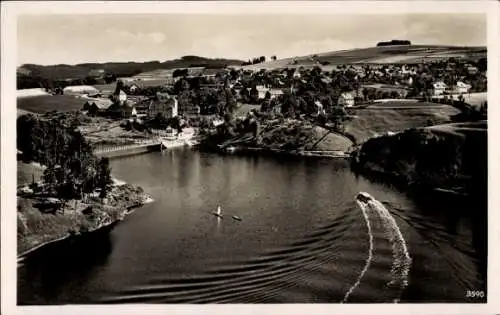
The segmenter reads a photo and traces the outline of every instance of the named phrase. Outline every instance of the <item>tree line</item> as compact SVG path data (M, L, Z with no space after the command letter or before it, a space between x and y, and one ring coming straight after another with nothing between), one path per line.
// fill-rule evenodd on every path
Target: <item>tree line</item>
M46 166L43 177L46 192L66 200L83 198L83 194L91 193L100 188L100 197L104 199L111 188L111 171L108 158L98 158L94 155L92 147L77 129L79 121L73 120L45 119L30 114L20 116L17 120L17 148L21 151L24 162L37 162Z

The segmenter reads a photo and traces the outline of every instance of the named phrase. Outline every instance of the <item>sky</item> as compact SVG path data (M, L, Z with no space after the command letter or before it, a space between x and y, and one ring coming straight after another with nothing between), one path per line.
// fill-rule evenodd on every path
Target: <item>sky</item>
M140 15L136 14L98 14L94 15L23 15L18 18L18 56L17 65L32 63L45 65L56 64L73 64L91 62L164 61L190 55L248 60L253 57L277 55L278 59L331 51L375 46L377 42L393 39L406 39L418 44L466 45L476 46L486 45L486 16L479 14L402 14L380 15L268 15L159 14Z

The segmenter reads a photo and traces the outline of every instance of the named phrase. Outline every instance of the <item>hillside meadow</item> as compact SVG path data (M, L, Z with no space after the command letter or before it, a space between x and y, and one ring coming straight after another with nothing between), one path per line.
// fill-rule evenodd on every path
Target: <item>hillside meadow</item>
M17 99L17 107L18 109L35 113L43 113L50 112L55 110L59 112L67 112L82 109L83 105L86 101L84 98L79 99L72 96L62 95L44 95L40 96L21 98Z
M410 46L397 46L375 47L347 50L320 53L311 55L280 59L275 61L270 61L253 65L244 66L243 69L265 69L270 70L280 68L307 67L319 66L326 71L337 65L350 64L409 64L436 61L451 58L468 58L473 59L486 58L487 52L486 47L469 47L447 46L425 45L412 45ZM323 65L318 64L323 62Z
M345 132L355 138L357 143L362 143L372 137L380 136L389 132L399 132L411 128L425 127L430 125L446 123L451 121L451 117L459 113L459 110L451 106L427 103L406 104L402 102L391 102L392 107L376 107L360 109L356 109L353 114L353 119L345 123ZM396 107L399 103L400 108Z

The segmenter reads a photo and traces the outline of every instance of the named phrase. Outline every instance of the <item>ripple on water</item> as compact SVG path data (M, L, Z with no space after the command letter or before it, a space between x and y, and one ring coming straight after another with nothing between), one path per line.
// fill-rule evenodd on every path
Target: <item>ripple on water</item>
M216 303L247 302L286 301L291 297L285 293L298 286L303 288L301 294L306 295L304 287L309 287L314 291L318 288L326 288L326 281L317 277L307 278L311 275L324 274L336 275L330 277L328 293L345 291L348 281L356 275L362 267L360 263L364 258L366 251L366 245L358 240L367 237L356 228L363 222L359 220L359 212L345 211L327 225L318 228L298 241L281 248L266 252L250 260L238 262L228 266L219 266L204 273L188 278L173 279L169 277L152 281L148 284L131 288L122 292L117 296L107 298L102 302L115 303L150 302ZM330 294L318 294L324 302L333 302L335 298ZM349 221L349 225L344 224Z

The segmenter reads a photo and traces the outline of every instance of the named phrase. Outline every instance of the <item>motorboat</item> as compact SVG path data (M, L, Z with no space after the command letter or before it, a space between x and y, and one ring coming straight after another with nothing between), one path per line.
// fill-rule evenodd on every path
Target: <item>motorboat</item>
M241 217L234 215L231 217L235 220L240 221L242 220Z
M365 192L360 192L356 197L356 199L364 203L366 203L370 201L373 201L373 197L367 193Z

